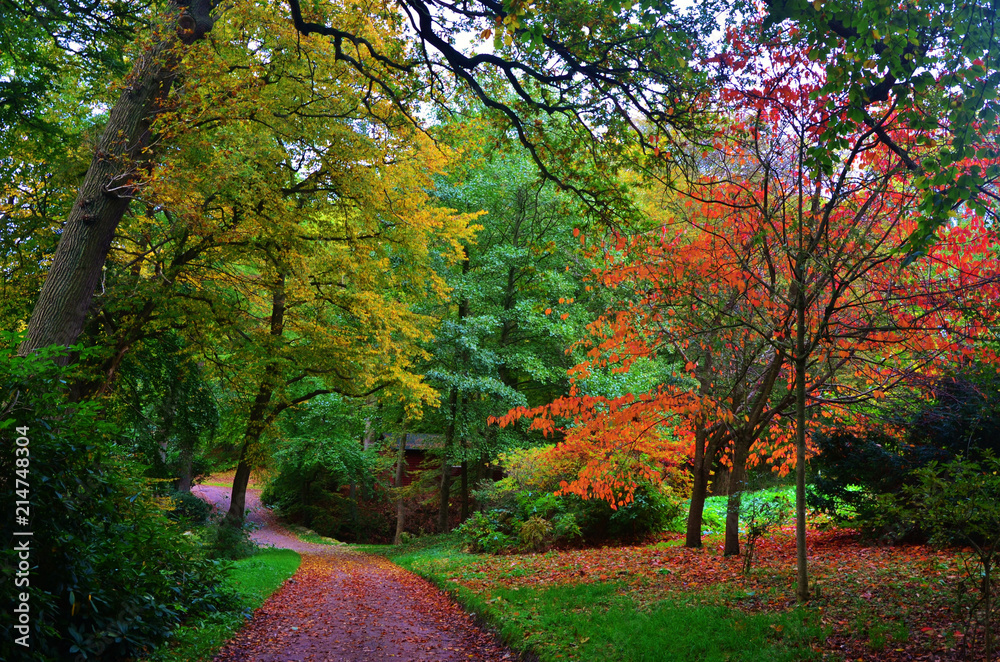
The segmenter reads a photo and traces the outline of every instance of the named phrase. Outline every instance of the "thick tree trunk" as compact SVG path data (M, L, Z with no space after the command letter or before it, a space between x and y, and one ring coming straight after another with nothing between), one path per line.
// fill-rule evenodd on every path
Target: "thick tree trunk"
M406 434L405 429L400 436L397 456L395 480L395 487L397 491L401 489L404 477L405 469L405 448ZM404 499L399 495L396 500L396 527L393 545L399 545L405 528L405 512Z
M698 548L702 547L701 535L704 506L708 488L710 467L710 461L707 456L708 446L708 434L703 425L699 425L695 432L695 453L693 471L693 481L691 498L687 522L685 547Z
M185 436L180 445L178 478L176 489L180 492L190 492L193 481L193 459L195 446L197 440L193 437Z
M224 522L228 526L241 527L244 521L246 492L251 471L251 467L246 457L249 445L245 440L242 448L231 492L231 503Z
M725 537L724 556L740 555L739 528L739 513L742 494L746 486L746 463L749 452L749 445L743 438L738 438L734 441L733 464L730 475Z
M30 318L26 336L19 349L22 356L49 345L73 345L82 331L95 290L102 277L102 270L117 228L151 162L153 139L151 127L159 109L167 99L175 74L177 55L173 38L151 45L136 61L124 84L122 94L109 113L108 122L99 140L91 163L63 229L51 266ZM177 19L177 29L182 41L189 43L201 38L212 27L208 0L197 0Z

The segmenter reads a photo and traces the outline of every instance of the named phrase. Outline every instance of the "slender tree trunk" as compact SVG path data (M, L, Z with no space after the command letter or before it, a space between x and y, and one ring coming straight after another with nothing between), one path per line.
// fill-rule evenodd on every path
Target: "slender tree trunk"
M739 513L742 494L746 485L746 463L749 452L749 445L742 437L738 437L734 440L733 465L730 475L725 537L724 556L735 556L740 554L739 529Z
M102 278L102 270L117 228L152 161L154 137L150 129L157 113L167 100L175 75L177 56L174 38L169 38L154 44L138 57L124 84L121 95L109 113L108 121L97 144L94 156L63 229L51 266L30 318L26 336L19 349L22 356L49 345L71 346L82 332L94 293ZM178 17L177 28L183 42L192 43L212 28L211 5L205 0L196 0Z
M468 462L464 455L461 464L461 521L463 522L468 518L470 505L469 500L468 477Z
M986 660L992 660L994 646L992 613L993 609L993 593L992 580L991 576L992 572L993 559L992 552L983 560L983 578L981 586L981 594L984 600L985 622L985 636Z
M800 283L796 297L796 347L794 361L795 368L796 412L796 543L797 565L797 589L796 594L798 602L806 602L809 598L806 538L805 470L806 458L805 433L806 416L805 401L806 358L805 351L805 295L803 262L800 258L799 267L802 271L797 277Z
M356 542L360 542L360 529L358 495L359 490L356 482L352 480L349 485L349 515L351 519L351 524L354 531Z
M449 520L449 503L451 478L449 453L453 447L456 427L456 418L458 411L458 391L457 387L452 387L450 394L450 419L446 431L441 460L441 467L438 522L437 528L439 533L447 532Z
M438 517L438 533L444 533L448 531L449 519L449 505L451 481L450 470L450 464L446 454L442 459L442 463L440 481L440 501Z
M395 479L395 487L397 491L401 490L405 471L405 448L406 434L405 429L401 434L398 448ZM397 496L396 503L396 527L393 545L400 545L405 525L405 513L404 500L402 496Z
M226 523L235 526L242 526L245 514L245 502L246 490L251 470L249 452L259 441L267 426L266 416L270 405L279 369L275 364L271 364L265 372L250 412L231 493L231 505L226 517ZM280 275L272 291L272 308L270 320L270 336L274 338L282 336L286 297L284 289L285 280L284 275Z

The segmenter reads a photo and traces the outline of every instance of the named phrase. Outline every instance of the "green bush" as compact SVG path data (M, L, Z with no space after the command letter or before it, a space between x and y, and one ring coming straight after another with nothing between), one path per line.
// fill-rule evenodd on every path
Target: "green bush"
M208 554L210 558L230 560L236 560L246 558L255 554L258 550L257 545L250 539L251 525L245 522L242 526L234 526L223 520L212 526L208 539Z
M848 520L867 537L918 542L926 540L930 533L919 521L910 521L905 530L884 518L884 501L905 498L906 489L917 482L915 471L932 463L946 464L960 454L971 460L979 460L987 452L1000 453L1000 377L991 366L967 366L922 386L909 401L895 400L891 411L881 413L901 433L889 434L879 429L856 430L846 429L813 437L819 453L813 464L817 471L808 495L808 505L840 521Z
M746 492L741 496L739 518L746 531L746 540L743 569L744 573L748 573L751 567L754 553L758 540L765 535L773 528L784 524L790 516L793 510L793 503L785 493L761 490L756 492Z
M547 463L543 449L529 449L515 452L504 458L510 468L509 475L497 482L483 484L474 496L483 510L460 527L469 550L495 553L515 549L540 550L582 539L590 542L612 539L632 539L664 529L683 513L683 503L668 486L639 480L632 502L614 510L608 502L597 499L584 499L575 494L555 495L565 474Z
M521 546L525 549L532 551L537 551L543 549L552 536L553 526L550 522L539 515L533 515L525 521L518 524L518 536Z
M13 643L25 634L14 621L15 593L7 590L0 602L0 659L38 660L119 659L134 657L164 641L187 618L214 611L233 602L233 596L220 589L224 565L204 558L178 525L170 521L146 482L140 478L141 468L114 454L117 430L105 421L96 402L70 402L65 394L70 375L51 361L57 351L48 349L26 359L0 353L0 484L6 497L30 500L31 529L29 585L18 588L29 595L31 648L26 649ZM0 582L14 587L19 553L9 544L1 552ZM14 540L14 522L4 518L3 540ZM15 474L16 458L30 459L23 477ZM17 476L29 483L28 493L15 494ZM25 447L14 444L20 436L30 440ZM28 448L28 454L15 453L16 448ZM9 346L17 347L16 339L8 337Z
M490 515L478 510L456 529L469 551L482 553L495 554L510 550L515 546L517 541L510 534L510 526L503 523L496 516L495 511Z
M169 496L173 506L173 510L169 511L168 516L175 521L184 521L193 524L203 524L208 521L212 511L212 507L204 500L188 492L176 492Z
M955 606L966 622L965 645L981 640L986 659L993 659L998 586L997 566L1000 561L1000 461L989 450L982 451L979 463L960 457L945 465L931 464L914 472L914 484L906 486L901 497L883 500L885 520L894 522L903 531L917 523L930 533L930 543L958 548L966 571L950 576L955 592Z

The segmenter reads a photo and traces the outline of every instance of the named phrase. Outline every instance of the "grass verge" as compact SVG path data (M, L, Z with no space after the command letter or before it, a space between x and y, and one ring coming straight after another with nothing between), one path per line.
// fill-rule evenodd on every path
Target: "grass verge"
M358 546L363 551L379 554L428 579L451 594L467 609L493 627L507 644L544 662L559 660L619 660L633 662L661 660L720 662L788 662L822 659L816 645L825 635L816 612L801 610L750 614L722 603L718 591L694 591L651 602L636 596L628 585L610 578L606 581L533 585L528 581L509 581L518 575L519 568L508 568L499 582L483 583L472 564L481 564L485 557L462 552L455 536L425 537L403 546ZM506 557L494 557L498 567L510 562Z
M226 586L240 595L240 607L235 610L215 613L187 624L178 629L170 643L157 650L147 659L153 662L199 662L211 660L224 643L230 639L252 613L296 571L301 561L300 555L292 550L280 549L262 550L250 557L233 562L227 577Z

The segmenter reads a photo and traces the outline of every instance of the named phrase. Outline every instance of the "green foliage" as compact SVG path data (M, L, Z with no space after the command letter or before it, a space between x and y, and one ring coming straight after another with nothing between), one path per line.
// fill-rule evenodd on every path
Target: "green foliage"
M504 533L502 529L511 527L503 525L495 512L488 515L480 510L473 514L454 531L461 536L469 551L495 554L510 550L515 546L516 542L509 533Z
M929 533L919 520L908 520L906 525L885 516L885 500L905 498L905 488L916 483L919 469L934 463L946 463L960 454L974 460L987 452L998 452L1000 441L1000 379L993 370L966 369L930 383L926 390L933 397L929 401L916 397L896 403L893 411L883 413L907 431L904 435L893 435L876 428L861 430L840 430L813 437L820 452L813 465L817 470L808 493L808 504L838 521L848 521L868 537L898 540L924 540Z
M950 0L900 5L889 0L832 0L819 4L801 0L785 0L769 3L765 25L772 29L788 18L796 23L795 38L808 52L810 61L825 63L826 81L823 91L847 97L843 119L828 126L823 136L809 147L809 158L821 166L829 162L830 145L867 122L889 95L893 99L895 113L911 129L935 131L935 139L907 150L914 185L921 194L920 209L922 216L919 230L910 238L915 257L921 253L937 228L949 222L954 210L963 206L987 215L991 199L985 184L996 177L997 163L979 161L988 151L992 135L1000 124L996 103L1000 63L994 7L990 4Z
M782 492L762 491L746 492L740 498L740 520L746 531L746 543L744 554L743 569L745 573L749 573L752 563L753 556L757 542L761 538L774 528L783 525L788 519L793 511L793 504L789 496Z
M103 419L96 402L69 402L64 391L71 374L55 365L56 350L47 349L25 359L0 353L0 430L4 439L0 453L0 480L7 498L14 496L15 458L15 437L27 436L30 465L26 470L31 513L30 585L20 588L30 594L31 623L29 656L12 642L18 634L7 616L0 624L0 658L42 660L91 659L100 655L110 660L130 657L155 646L170 636L182 621L232 605L233 597L222 589L223 564L204 558L176 524L169 520L136 466L115 455L116 430ZM2 552L2 582L13 587L19 554L9 544ZM13 592L4 593L3 614L13 614ZM3 538L11 541L13 521L5 520ZM16 338L4 337L9 346L16 346Z
M199 449L215 432L219 423L218 407L210 386L190 350L176 333L166 332L139 344L125 357L120 368L110 415L120 429L123 442L130 444L133 455L149 468L147 474L155 477L174 478L186 473L192 478L204 469L204 462L200 456Z
M204 615L187 623L176 631L169 644L156 649L149 658L149 662L206 662L213 659L218 651L246 622L247 616L262 605L265 599L278 589L298 569L301 559L298 553L285 549L269 549L259 551L252 556L233 562L225 575L224 586L239 596L239 602L230 609Z
M261 494L262 502L276 508L282 516L311 529L322 535L349 541L383 540L391 535L387 496L375 478L386 467L374 448L364 449L361 443L365 430L365 415L374 415L373 408L363 408L360 402L334 395L320 396L287 416L281 423L281 438L276 442L273 460L276 472ZM353 482L354 498L343 493Z
M168 516L173 520L178 521L185 521L194 524L204 524L209 518L213 508L204 500L188 492L176 492L169 496L173 504L173 509L168 512Z
M574 494L556 495L562 475L546 458L544 447L513 452L503 456L509 475L494 483L486 483L476 493L476 500L483 508L459 528L470 550L492 553L512 551L516 548L535 551L581 539L590 542L612 539L631 539L664 529L683 512L682 501L665 485L641 481L636 489L634 500L626 506L614 509L605 501L597 499L586 500Z
M208 544L207 548L208 554L211 558L231 560L236 560L250 557L257 551L257 547L250 537L251 525L246 522L241 526L233 526L225 520L221 520L210 528L208 536Z
M901 498L884 500L886 526L894 523L904 532L918 525L930 534L930 541L935 544L960 548L966 572L953 578L956 598L955 606L965 617L969 631L966 635L968 640L980 633L985 643L986 659L992 658L997 586L996 567L1000 557L1000 460L987 450L979 462L971 461L960 456L944 466L934 462L914 472L915 484L904 486Z
M518 527L518 537L523 547L532 551L537 551L543 548L549 540L554 528L550 522L539 515L533 515L525 521L520 523Z

